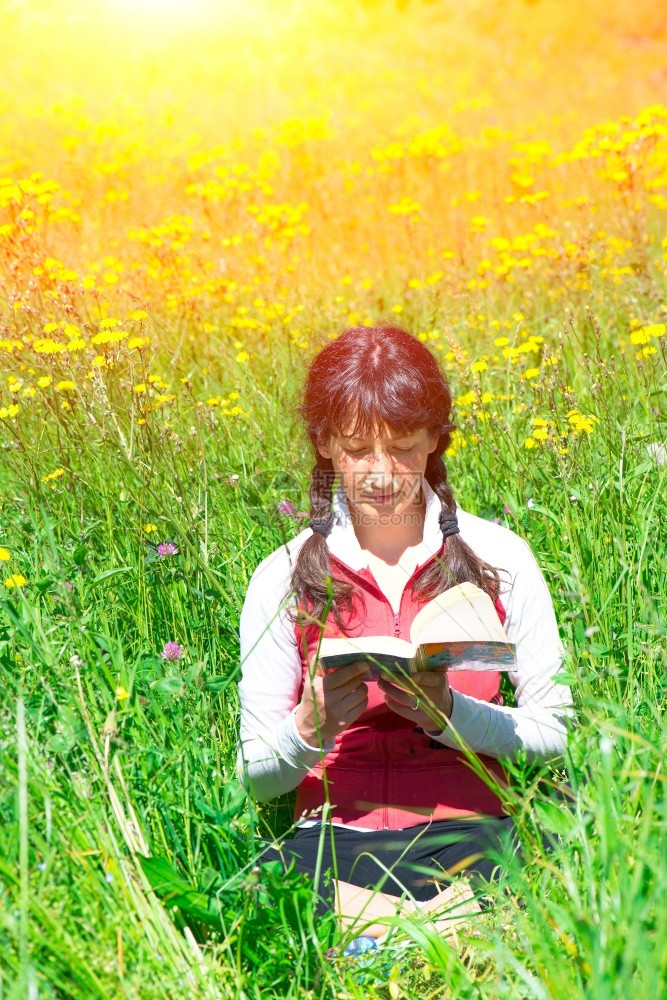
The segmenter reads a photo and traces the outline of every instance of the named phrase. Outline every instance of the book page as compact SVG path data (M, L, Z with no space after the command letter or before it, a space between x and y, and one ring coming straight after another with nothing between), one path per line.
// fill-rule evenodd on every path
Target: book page
M357 638L341 636L343 637L324 638L320 644L319 655L320 659L330 656L338 656L359 653L373 653L394 655L400 658L409 658L414 655L415 648L410 642L393 636L361 636Z
M413 647L407 641L391 636L368 636L357 638L341 637L324 639L320 646L319 660L325 673L339 668L357 660L372 658L368 660L372 678L377 680L383 671L391 673L410 672L410 659L414 652Z
M415 645L432 642L437 643L475 640L479 641L508 643L508 637L499 619L493 603L489 595L471 583L464 582L435 597L417 613L411 628L411 638Z

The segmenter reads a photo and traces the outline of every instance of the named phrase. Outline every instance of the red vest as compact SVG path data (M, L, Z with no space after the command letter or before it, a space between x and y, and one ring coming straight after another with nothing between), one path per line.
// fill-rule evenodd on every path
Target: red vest
M330 801L330 820L348 825L382 829L400 829L433 820L504 815L500 799L471 768L462 751L445 747L387 707L375 681L368 681L368 705L363 714L336 738L334 749L312 768L298 787L294 820ZM426 600L418 601L413 594L415 580L436 559L436 555L417 568L405 586L397 616L368 568L356 572L331 553L328 554L333 578L352 583L366 606L359 611L359 599L355 600L356 611L342 618L350 636L393 635L407 639L413 619ZM450 674L451 689L488 702L502 703L499 672L460 672ZM310 625L294 627L303 670L299 699L308 673L308 660L313 663L320 638L320 627ZM507 779L497 759L478 754L477 760L492 772L494 779L504 785ZM325 625L324 637L342 635L330 613ZM495 605L501 624L505 621L505 611L499 598ZM445 542L437 556L442 557Z

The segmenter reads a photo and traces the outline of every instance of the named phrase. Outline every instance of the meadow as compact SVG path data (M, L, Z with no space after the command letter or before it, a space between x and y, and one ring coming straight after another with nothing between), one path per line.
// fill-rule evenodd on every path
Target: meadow
M667 236L667 35L659 7L647 0L473 0L469 3L372 0L177 4L35 0L0 4L0 450L0 990L0 998L362 997L401 998L658 998L667 992L665 745L667 447L665 392ZM515 761L511 799L527 863L509 873L492 906L448 943L422 920L397 925L385 950L365 969L324 953L341 942L333 922L315 920L308 885L255 866L260 841L290 830L292 796L257 806L235 778L239 675L238 621L248 579L260 559L302 529L313 457L295 411L307 364L319 347L347 327L389 320L413 332L435 352L452 387L456 433L445 459L454 495L464 509L507 525L530 543L549 585L567 653L561 681L572 686L578 718L565 759L552 766ZM546 852L538 830L552 834L555 846ZM567 809L551 792L568 788Z

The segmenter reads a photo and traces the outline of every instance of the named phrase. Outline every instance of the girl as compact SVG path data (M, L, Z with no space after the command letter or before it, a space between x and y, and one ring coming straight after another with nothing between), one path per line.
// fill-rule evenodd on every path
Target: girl
M350 328L323 348L309 367L301 408L315 458L310 491L310 526L262 561L252 575L240 619L241 717L238 774L245 775L257 799L264 801L297 787L295 837L263 853L262 860L280 857L313 876L333 866L335 877L319 907L335 905L345 929L362 913L371 922L366 935L379 940L387 930L381 919L397 913L439 909L451 896L450 877L464 872L478 881L492 878L494 855L513 827L489 778L505 781L499 760L523 748L531 759L546 759L563 753L571 704L569 688L554 683L563 655L550 594L529 545L509 529L463 511L455 502L442 456L450 444L450 391L431 352L416 338L396 326ZM517 654L516 671L510 674L518 707L503 706L498 672L424 672L404 681L371 680L367 662L357 661L323 677L316 653L322 636L397 635L408 639L412 618L432 597L465 580L488 592Z

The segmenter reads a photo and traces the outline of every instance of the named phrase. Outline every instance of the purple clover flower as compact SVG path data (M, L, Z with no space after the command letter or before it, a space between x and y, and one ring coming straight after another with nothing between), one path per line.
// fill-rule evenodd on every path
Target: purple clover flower
M183 654L183 650L179 644L173 641L171 641L166 643L162 651L162 657L167 660L173 661L181 658Z
M277 506L278 511L290 517L294 517L297 522L309 517L308 511L301 511L297 512L295 505L289 500L282 500Z
M179 554L179 548L173 543L168 541L158 544L157 549L157 554L162 557Z

